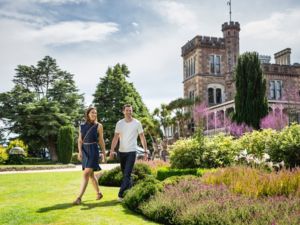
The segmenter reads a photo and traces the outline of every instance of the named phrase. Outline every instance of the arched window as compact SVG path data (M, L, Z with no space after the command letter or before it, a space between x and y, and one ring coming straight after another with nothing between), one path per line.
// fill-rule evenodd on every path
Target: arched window
M216 91L216 103L218 104L222 103L222 90L219 88L217 88Z
M208 100L209 104L214 104L215 103L214 100L214 89L213 88L209 88L208 91Z

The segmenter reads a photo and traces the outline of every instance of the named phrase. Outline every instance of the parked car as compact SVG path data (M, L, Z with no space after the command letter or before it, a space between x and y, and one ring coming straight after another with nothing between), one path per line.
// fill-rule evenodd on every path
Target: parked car
M136 159L139 160L143 160L144 158L144 149L142 147L138 147L137 150ZM147 154L148 160L151 160L151 153L148 149L147 151L148 155Z

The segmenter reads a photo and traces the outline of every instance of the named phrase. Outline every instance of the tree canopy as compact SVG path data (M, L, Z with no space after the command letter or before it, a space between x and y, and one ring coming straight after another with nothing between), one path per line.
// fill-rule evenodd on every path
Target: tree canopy
M247 52L239 57L237 66L235 72L235 83L236 87L235 104L235 112L233 116L233 120L240 124L240 123L244 123L256 129L260 129L260 121L263 117L267 115L268 111L268 106L266 94L266 81L263 74L257 52Z
M15 85L11 91L0 94L0 117L5 118L4 122L9 132L18 134L20 138L26 142L29 146L31 153L39 152L42 148L49 148L51 159L57 161L56 145L58 130L63 125L77 125L81 119L83 114L83 95L78 93L78 90L73 79L73 75L60 69L57 65L56 60L47 55L42 60L38 61L37 66L17 65L16 72L13 81Z
M111 141L114 134L115 126L118 120L122 119L124 116L122 112L122 107L126 104L131 104L133 107L134 116L139 119L146 117L150 117L148 110L143 102L141 97L135 88L133 84L127 81L130 72L125 64L117 64L112 68L109 67L104 77L100 78L100 81L97 86L93 102L98 111L99 121L103 124L104 128L104 138L107 143Z

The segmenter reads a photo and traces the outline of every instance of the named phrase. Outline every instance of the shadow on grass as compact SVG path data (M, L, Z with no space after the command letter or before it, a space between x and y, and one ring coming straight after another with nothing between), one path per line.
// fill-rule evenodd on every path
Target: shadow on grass
M52 206L41 208L37 210L38 213L42 213L50 211L59 210L75 207L82 207L81 210L87 210L98 207L105 207L114 206L118 204L121 204L116 200L112 200L110 201L105 201L94 203L87 203L83 202L79 205L74 205L71 203L67 203L57 204Z

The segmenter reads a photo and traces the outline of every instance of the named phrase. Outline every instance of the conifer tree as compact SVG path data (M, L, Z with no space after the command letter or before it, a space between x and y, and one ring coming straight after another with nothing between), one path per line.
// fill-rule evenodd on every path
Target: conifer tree
M263 74L257 52L247 52L239 57L237 66L235 72L235 83L236 87L235 104L235 112L233 116L233 120L239 124L244 123L256 129L260 129L260 121L263 117L267 115L268 111L268 107L266 95L266 81Z
M97 109L99 118L97 119L104 125L104 138L107 143L110 143L114 134L116 122L124 117L122 111L122 107L126 104L131 104L133 107L134 117L141 119L145 117L150 117L148 110L142 100L141 96L137 91L132 83L128 82L126 78L129 78L129 70L125 64L117 64L112 68L108 68L105 77L100 78L100 82L97 86L93 102Z

